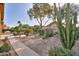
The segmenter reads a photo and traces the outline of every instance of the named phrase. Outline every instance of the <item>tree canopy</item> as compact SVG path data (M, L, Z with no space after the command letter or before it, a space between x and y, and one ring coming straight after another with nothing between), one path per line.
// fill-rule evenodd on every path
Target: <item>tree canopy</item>
M51 18L52 16L53 7L49 4L47 3L34 3L32 8L30 8L27 12L30 18L30 19L34 19L33 18L37 20L41 28L43 25L43 20L46 18L44 17ZM49 19L44 23L46 24L49 20Z

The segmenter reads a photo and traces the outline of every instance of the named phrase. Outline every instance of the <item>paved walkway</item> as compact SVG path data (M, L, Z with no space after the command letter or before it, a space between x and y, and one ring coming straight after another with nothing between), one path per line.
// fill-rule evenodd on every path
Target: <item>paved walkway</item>
M17 55L22 56L38 56L38 54L34 51L28 47L26 46L22 43L14 38L9 38L9 40L12 46L17 54Z

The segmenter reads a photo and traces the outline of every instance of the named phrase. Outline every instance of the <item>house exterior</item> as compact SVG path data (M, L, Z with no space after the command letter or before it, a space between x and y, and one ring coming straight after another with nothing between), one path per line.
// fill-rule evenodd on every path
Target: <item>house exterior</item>
M2 34L2 31L4 27L3 23L4 15L4 4L2 3L0 3L0 34Z
M46 28L50 28L51 29L55 32L57 32L57 28L56 21L54 21L52 22L46 26Z

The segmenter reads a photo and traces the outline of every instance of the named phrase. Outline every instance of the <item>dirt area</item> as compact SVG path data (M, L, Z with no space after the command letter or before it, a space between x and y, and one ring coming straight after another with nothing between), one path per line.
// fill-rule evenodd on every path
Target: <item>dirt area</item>
M74 55L79 56L79 39L78 39L75 44L75 46L71 49L75 52Z
M19 40L24 43L24 44L32 49L36 52L41 56L48 56L48 51L52 46L52 48L55 47L62 47L62 46L59 40L58 36L51 37L47 39L44 40L39 37L37 37L33 35L31 36L29 36L23 39L17 39ZM79 40L77 40L75 44L75 45L72 50L76 53L73 55L79 56Z
M44 40L39 37L29 36L31 37L28 37L24 39L19 39L20 41L24 43L24 44L32 49L36 52L41 56L48 56L48 50L52 47L57 47L61 46L61 44L58 39L57 37L51 37L47 39Z
M17 56L16 52L14 50L11 45L9 41L7 39L7 43L11 46L11 50L9 52L11 57L12 56Z
M0 42L0 48L4 43L1 39Z

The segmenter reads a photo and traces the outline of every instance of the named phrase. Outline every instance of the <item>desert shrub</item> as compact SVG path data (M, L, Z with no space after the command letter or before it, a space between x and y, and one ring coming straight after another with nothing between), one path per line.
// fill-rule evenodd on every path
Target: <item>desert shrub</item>
M0 52L8 52L11 48L6 42L4 45L0 47Z
M17 35L21 32L19 32L13 31L15 32L10 32L15 36Z
M71 51L71 50L64 48L60 48L54 47L56 48L51 48L48 52L50 57L51 56L72 56L73 54Z
M28 33L32 33L34 31L30 28L26 31L28 31Z
M46 30L38 30L38 31L41 36L44 35L45 31Z
M34 26L36 27L33 27L33 32L35 33L39 33L40 29L38 26Z
M52 30L51 29L47 29L46 31L49 37L52 37L54 34Z
M33 30L29 28L27 30L26 28L26 33L30 33L34 31Z
M42 30L39 30L40 37L41 35L43 39L45 39L49 37L52 37L54 35L52 30L50 29L46 29Z
M28 35L28 34L33 32L33 29L29 28L25 30L25 34Z

